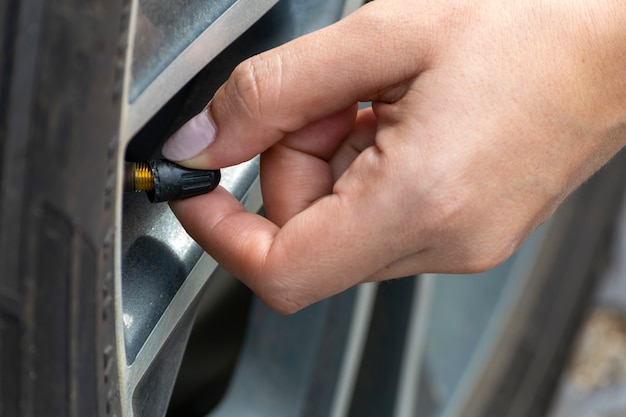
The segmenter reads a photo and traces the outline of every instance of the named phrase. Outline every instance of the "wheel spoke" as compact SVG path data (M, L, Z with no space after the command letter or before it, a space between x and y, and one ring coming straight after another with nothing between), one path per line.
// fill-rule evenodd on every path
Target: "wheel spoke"
M123 207L118 207L117 230L122 231L116 255L117 270L114 295L116 316L118 365L121 383L120 394L124 417L162 415L165 411L203 291L214 275L218 266L186 233L166 205L150 205L142 194L125 196ZM209 62L210 82L203 84L199 95L208 98L238 61L246 57L338 20L344 7L344 1L319 3L315 2L285 1L273 8L265 23L248 32L239 40L234 40L278 1L274 0L217 0L211 4L204 23L194 20L193 24L208 25L179 52L173 54L173 60L154 66L146 84L137 78L151 57L145 54L145 35L153 29L176 29L172 22L158 23L159 16L150 15L150 9L142 10L143 0L133 0L125 76L119 162L125 160L125 150L133 136L140 139L130 144L134 146L155 133L152 124L138 132L177 92ZM373 297L375 287L367 286L321 305L322 313L313 320L319 327L318 337L333 338L340 348L331 358L341 392L352 389L357 361L348 366L341 355L347 345L352 353L358 352L361 338L366 334L369 298ZM262 204L258 179L258 159L223 171L221 184L243 203L248 211L258 211ZM300 388L314 396L317 373L307 374ZM331 387L324 395L329 407L337 402ZM168 2L152 4L166 18ZM328 325L322 318L334 316L341 324ZM351 322L353 306L363 317ZM312 351L311 361L321 361L316 352ZM233 42L238 43L222 54L223 50ZM116 188L121 191L121 180ZM192 0L190 7L196 7ZM175 20L181 16L171 16Z
M250 317L250 325L245 343L227 395L211 417L253 416L262 417L340 416L345 414L355 382L363 346L372 313L377 285L366 285L352 289L332 298L318 303L290 316L283 316L273 311L257 300Z
M169 99L210 61L239 36L259 18L269 10L279 0L235 0L230 7L212 21L210 25L169 63L140 93L131 94L131 87L129 83L126 98L128 105L124 114L122 131L124 136L129 138L137 132L158 110ZM138 31L139 21L137 15L142 1L135 1L135 16L130 39L128 55L131 63L135 55L136 37L133 32ZM127 66L127 80L133 80L135 74L131 74L135 64ZM213 8L220 5L221 1L209 6ZM141 56L136 56L137 60L141 62ZM157 65L163 66L163 62L158 62ZM145 36L151 34L141 33Z
M436 283L436 275L427 274L417 278L417 284L414 289L413 303L407 330L407 335L400 372L400 379L397 392L396 405L394 412L394 417L412 417L417 415L417 404L420 378L422 374L422 364L425 356L426 338L429 323L431 319L433 297Z
M136 255L133 249L139 242L159 242L151 246L145 244L142 258L148 262L132 265L136 269L124 268L120 282L122 302L118 316L122 318L122 337L119 344L124 353L125 365L120 368L127 416L133 415L130 398L135 398L135 403L147 400L134 394L148 376L159 376L161 386L167 385L163 378L168 377L173 384L185 345L172 343L173 335L186 341L192 325L198 300L211 276L217 268L217 263L205 253L190 239L165 205L165 210L151 210L151 215L143 224L133 216L134 210L143 211L136 205L125 211L126 219L132 219L132 227L124 230L123 258ZM262 202L258 177L258 159L223 171L222 185L243 203L247 210L255 212L261 208ZM175 275L168 269L150 270L152 264L165 255L165 265L178 264L177 274L183 278L177 287L159 285L170 282ZM171 371L166 375L155 371L154 367L162 366L166 362ZM164 308L158 309L159 302ZM179 359L172 363L171 358ZM171 360L164 361L164 357Z
M343 417L348 415L351 400L355 386L362 357L368 333L374 307L378 283L361 284L358 290L356 303L354 309L352 325L349 331L348 340L340 373L331 411L329 417Z

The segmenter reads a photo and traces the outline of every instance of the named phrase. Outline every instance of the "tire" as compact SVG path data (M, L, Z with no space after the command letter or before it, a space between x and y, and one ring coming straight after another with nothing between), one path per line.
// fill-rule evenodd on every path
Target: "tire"
M119 341L114 283L116 242L115 209L121 205L118 184L122 78L124 74L129 2L63 0L54 3L8 0L0 4L0 217L0 417L124 416L122 402ZM458 417L501 416L540 416L545 412L594 283L606 265L615 216L622 199L626 174L626 154L622 153L571 196L548 226L527 274L506 310L497 310L495 331L468 363L476 368L465 389L450 397L439 396L435 368L424 365L415 378L405 378L412 351L413 336L424 329L419 310L426 300L423 282L451 282L459 277L435 277L409 278L384 284L370 293L370 307L364 320L355 289L290 317L282 317L253 300L244 341L237 344L236 367L219 389L210 384L210 392L198 394L199 403L211 397L211 406L191 404L185 395L172 414L203 415L219 401L218 415L240 417L250 415L279 417L283 414L263 410L270 403L285 411L290 400L304 401L293 405L301 417L333 415L368 417L416 415ZM159 114L178 125L201 105L231 67L225 66L219 76L210 70L199 76L188 95L195 105L181 104L178 96ZM301 394L290 396L264 394L278 392L267 372L260 381L254 381L255 395L249 395L249 365L260 364L269 370L284 369L292 371L301 364L312 365L297 375L306 380L300 391L288 378L279 382ZM162 131L161 119L150 122L131 144L127 152L151 153L157 144L141 141L152 136L150 130ZM162 405L161 391L148 384L137 390L151 404ZM186 358L194 357L196 334L207 333L206 317L199 317ZM347 338L357 320L363 320L364 328L351 351ZM340 389L340 373L349 368L354 372L348 388ZM309 346L309 364L296 355L298 343ZM152 416L165 411L157 407L134 411L136 416ZM194 381L183 368L178 382L187 388ZM172 340L186 341L189 329L180 327ZM418 380L419 391L403 388L404 381ZM242 57L236 53L223 59L233 64ZM255 411L251 414L235 414L236 407ZM242 305L249 305L248 298L237 290ZM318 338L313 346L306 338L315 333ZM436 313L426 327L438 325ZM342 367L356 355L355 366ZM454 309L443 297L445 311ZM190 373L199 367L193 358ZM337 395L342 406L333 408ZM398 405L409 399L408 409ZM159 359L169 366L168 355ZM419 347L428 351L428 340Z
M114 229L112 212L116 206L117 140L129 1L86 2L77 0L53 2L7 0L0 4L0 40L1 54L0 105L1 109L0 142L1 201L0 208L0 415L7 417L66 416L119 416L119 407L112 290Z

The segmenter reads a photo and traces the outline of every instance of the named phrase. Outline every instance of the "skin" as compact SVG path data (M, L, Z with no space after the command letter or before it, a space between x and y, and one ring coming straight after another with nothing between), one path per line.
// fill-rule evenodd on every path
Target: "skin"
M247 60L238 66L207 107L217 131L213 143L196 156L181 162L188 167L215 169L239 163L261 153L261 179L267 219L247 212L224 188L203 196L171 203L171 207L192 238L275 309L288 314L359 283L428 272L472 273L492 268L507 259L536 227L551 215L563 199L626 144L626 8L620 1L606 0L596 2L543 0L484 1L376 0L339 23ZM371 101L373 108L357 111L358 101Z

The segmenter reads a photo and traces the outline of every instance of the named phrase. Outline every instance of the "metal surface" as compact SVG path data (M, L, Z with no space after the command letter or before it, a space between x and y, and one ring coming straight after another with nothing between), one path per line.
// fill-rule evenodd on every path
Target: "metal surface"
M356 384L356 380L362 357L372 316L374 303L378 287L378 283L360 284L357 294L357 299L347 344L339 376L329 417L341 417L347 415Z
M348 354L353 354L354 341L359 342L362 334L350 330L361 323L366 327L371 305L368 287L348 291L340 295L316 304L294 315L284 316L272 311L259 301L255 302L246 341L228 393L218 408L210 417L241 417L270 416L274 417L325 416L334 408L335 392L342 392L339 381L345 381L342 377L342 366ZM364 298L365 302L358 301Z
M418 396L414 394L420 391L420 377L422 379L427 337L429 323L432 319L432 304L436 283L436 275L426 274L419 277L418 285L415 286L414 303L410 315L406 345L404 349L402 363L399 378L399 386L395 402L394 417L415 417L419 412Z
M132 416L130 407L144 409L137 405L150 399L135 396L135 391L148 374L158 375L159 385L165 391L162 396L169 397L179 363L163 362L158 358L182 358L186 337L191 327L197 301L205 285L217 266L214 260L206 255L188 236L171 213L167 205L151 205L144 196L131 194L131 198L125 204L123 247L127 249L123 254L122 269L124 277L121 281L122 293L123 348L126 364L120 368L120 378L122 382L126 408L124 416ZM258 211L262 203L257 179L258 159L223 171L223 186L240 199L249 211ZM182 335L174 339L183 340L182 344L167 344L177 332ZM168 374L155 373L155 367L161 367L168 364ZM135 398L132 404L130 398Z
M172 308L174 297L184 284L189 285L191 272L195 269L196 274L200 276L199 270L203 271L206 280L216 265L206 260L204 267L197 264L203 253L202 249L188 236L167 205L152 205L144 195L132 193L125 196L122 246L124 250L122 261L123 278L122 285L124 332L128 364L131 364L159 319L167 308ZM250 162L224 170L222 185L237 197L248 204L250 210L258 210L262 204L258 187L252 188L258 174L258 159ZM191 303L191 298L176 301L180 303ZM198 291L204 283L196 285Z
M147 74L143 77L149 79L149 84L139 83L133 97L131 93L133 89L133 77L132 68L144 68L134 64L127 67L126 80L126 98L122 121L122 137L129 138L137 132L156 112L159 108L208 63L273 6L278 0L238 0L216 17L209 15L210 25L193 40L164 68L157 74ZM129 62L134 62L136 36L139 23L140 11L139 1L135 0L134 3L129 48ZM222 2L217 2L218 9L222 9ZM163 41L166 45L169 39L165 37Z
M203 32L237 2L237 0L213 0L209 3L205 0L187 0L176 2L170 2L158 0L138 0L137 28L135 32L132 65L132 75L129 96L131 102L149 86L161 72L165 69ZM239 29L245 27L243 20ZM258 17L263 13L252 13ZM248 6L253 5L248 1Z
M118 365L121 383L120 394L124 417L158 416L164 413L191 328L200 295L217 266L187 235L166 205L150 205L144 195L125 195L123 206L117 208L119 243L116 247L117 268L115 297L118 335ZM158 109L194 75L276 2L272 0L254 1L238 0L228 7L194 40L164 68L155 72L148 85L141 85L138 97L133 97L133 74L129 66L126 70L125 99L120 137L124 145ZM258 28L256 34L263 34L246 49L257 50L267 48L337 20L342 10L342 1L321 3L295 1L282 1L266 19L269 30ZM240 200L249 211L258 211L262 204L258 182L258 159L224 170L221 184ZM313 320L322 326L324 335L346 340L347 334L353 340L363 336L364 324L354 327L348 312L355 304L355 295L346 294L342 301L329 301L328 308L321 307L329 317L337 317L343 324L339 327L322 323L324 314L312 314ZM141 1L133 1L128 59L139 56L134 48L139 29L140 7L147 3ZM353 381L346 374L346 368L339 372L342 357L336 357L336 373L341 376L345 391ZM122 170L125 146L121 146L118 170ZM356 296L357 311L364 308L363 296ZM118 175L117 191L122 194L122 175ZM245 50L237 50L237 54L227 56L245 58ZM310 392L318 392L321 387L313 384ZM355 342L350 342L350 352L355 352ZM229 2L216 2L216 7ZM229 60L217 62L218 67ZM333 391L323 393L329 398Z

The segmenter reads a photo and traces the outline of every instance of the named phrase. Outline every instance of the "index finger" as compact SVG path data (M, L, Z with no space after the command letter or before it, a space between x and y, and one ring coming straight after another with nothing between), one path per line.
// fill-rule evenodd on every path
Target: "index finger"
M197 116L202 123L191 123L189 129L182 129L171 139L182 147L187 135L199 135L197 126L209 126L203 131L213 136L202 141L207 147L197 155L180 162L184 165L196 168L219 168L243 162L262 152L281 139L287 133L296 131L316 121L342 110L359 101L376 100L384 91L415 76L424 66L428 59L427 42L421 42L413 37L399 36L396 29L401 23L408 27L421 25L415 16L389 18L386 3L373 2L338 23L256 56L241 63L222 87L218 90L206 111ZM415 37L429 32L416 30ZM408 22L397 22L404 17Z

